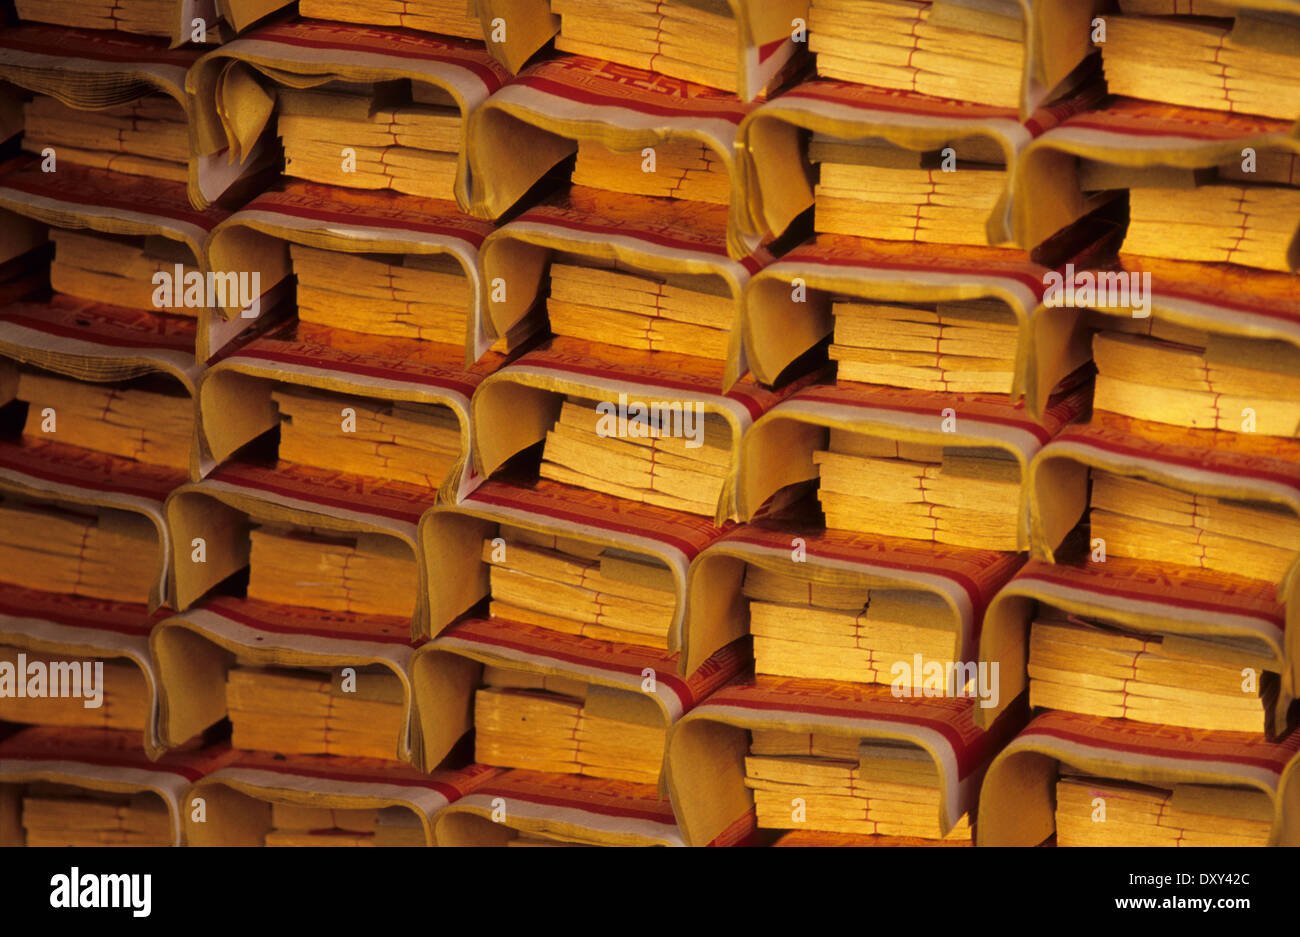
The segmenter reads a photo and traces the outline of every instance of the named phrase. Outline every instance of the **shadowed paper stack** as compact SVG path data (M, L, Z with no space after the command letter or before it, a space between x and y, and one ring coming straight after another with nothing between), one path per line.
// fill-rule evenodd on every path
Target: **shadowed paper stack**
M399 27L470 39L482 39L482 29L477 13L475 0L299 0L298 8L300 15L315 19L391 27Z
M1184 491L1146 480L1093 469L1091 503L1091 537L1104 539L1108 554L1199 567L1274 582L1280 581L1300 551L1300 521L1290 510L1266 503L1223 499Z
M629 194L678 198L727 205L731 196L731 185L727 170L715 150L701 142L690 140L669 140L650 148L622 152L610 149L594 139L578 140L577 156L572 176L573 184Z
M227 705L233 729L232 742L237 748L291 754L320 754L391 759L396 758L396 745L405 728L406 706L399 679L385 668L356 668L355 691L342 686L339 673L306 669L282 670L237 666L228 672L226 689Z
M1031 624L1028 669L1031 706L1066 710L1085 714L1201 729L1264 733L1278 690L1277 675L1266 672L1272 661L1227 639L1142 634L1069 617L1048 608Z
M1287 342L1208 333L1174 325L1158 318L1128 319L1107 317L1106 329L1093 336L1093 351L1098 370L1094 407L1144 420L1196 428L1239 432L1248 418L1253 431L1264 435L1293 437L1300 429L1300 349Z
M134 603L147 603L156 573L157 532L152 522L141 514L104 508L43 505L6 498L0 505L0 578L24 587L114 601Z
M104 304L137 309L156 309L154 297L158 288L155 274L164 273L173 280L178 295L167 306L167 313L190 316L197 316L197 309L181 302L186 275L200 272L193 262L191 251L183 244L168 238L116 236L77 230L51 229L49 238L55 246L55 254L50 266L51 287L58 292ZM176 270L179 265L181 277L176 280Z
M1106 17L1105 43L1100 43L1106 80L1111 93L1180 105L1295 120L1300 111L1300 14L1294 12L1269 16L1238 10L1236 3L1195 2L1190 4L1176 0L1120 0L1121 15ZM1172 14L1185 14L1191 5L1194 16Z
M41 666L48 682L42 689L44 695L19 697L7 694L0 697L0 721L70 727L122 729L140 732L149 725L152 699L144 674L136 664L111 661L94 662L102 667L102 684L92 670L88 671L85 660L20 650L0 645L0 665L8 664L19 681L27 679L27 668L35 663ZM77 694L65 697L55 696L53 680L70 680L73 688L88 694L87 677L95 681L93 687L100 695L97 703L94 698ZM28 683L27 693L33 689Z
M476 691L474 705L475 761L489 765L653 784L658 781L666 738L662 716L651 703L645 707L646 723L632 721L610 704L640 702L628 692L595 687L571 679L489 667L484 670L484 687Z
M59 161L125 173L184 182L188 179L189 133L186 112L175 99L166 95L148 95L127 104L96 111L72 108L47 95L38 95L24 105L23 150L39 154L52 147Z
M569 0L550 0L551 12L560 16L560 31L554 43L559 50L653 71L735 93L739 90L736 68L728 67L735 59L740 42L739 28L727 0Z
M272 802L271 809L272 829L265 834L265 846L427 846L423 829L411 811L401 807L374 809L333 809Z
M45 782L28 785L21 800L21 824L26 833L26 846L167 846L172 844L172 826L166 805L157 795L150 793L121 794Z

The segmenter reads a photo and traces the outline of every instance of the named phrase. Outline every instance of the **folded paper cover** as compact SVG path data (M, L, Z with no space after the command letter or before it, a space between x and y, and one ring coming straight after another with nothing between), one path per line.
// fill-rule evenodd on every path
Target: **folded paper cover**
M955 547L907 539L812 528L761 519L738 527L705 548L692 562L685 634L687 672L723 645L749 632L749 611L740 587L747 564L817 584L910 590L937 596L954 614L956 623L950 655L952 660L974 660L986 608L1024 561L1018 554ZM1015 694L1002 700L1008 704Z
M740 672L751 658L749 643L739 639L722 648L682 678L678 656L638 646L561 633L505 619L470 619L460 621L417 650L411 669L416 697L416 728L422 762L427 767L437 766L464 732L472 727L471 699L480 671L472 662L548 676L556 676L634 694L650 696L666 728Z
M720 279L726 286L735 304L720 390L730 389L749 369L740 340L739 319L741 293L751 276L772 258L762 248L737 260L728 257L724 241L725 211L721 206L683 200L666 201L648 196L622 196L589 187L577 187L530 209L486 237L481 253L483 280L493 286L487 310L494 336L508 336L512 344L544 329L544 302L548 270L554 278L553 258L562 253L570 264L576 256L591 259L593 265L616 263L619 269L655 277L697 275ZM590 327L591 334L600 335L600 321L598 312ZM618 361L622 350L611 348L604 357ZM595 344L592 351L602 350L603 344Z
M157 728L157 675L149 647L149 633L151 626L169 613L162 609L152 612L143 604L109 601L37 590L15 585L0 585L0 643L30 651L76 658L126 659L139 668L145 682L147 719L142 738L144 750L150 758L157 759L165 749Z
M441 90L453 97L464 125L473 111L508 78L506 73L480 43L403 30L296 19L265 25L207 54L188 72L186 89L196 100L194 144L198 153L206 156L228 149L231 162L242 164L255 157L267 143L263 135L276 108L276 84L282 77L288 86L309 87L333 81L369 83L404 79ZM469 206L474 187L463 143L458 156L456 199L463 206Z
M958 102L910 92L890 91L845 82L816 80L804 83L749 113L739 129L740 178L747 210L740 216L745 237L779 237L815 200L806 139L813 132L850 144L868 140L911 151L934 151L952 145L956 159L962 159L962 140L983 151L1000 152L1005 170L1006 186L986 222L988 244L1000 244L1011 239L1009 188L1019 156L1035 137L1072 114L1093 106L1101 95L1091 84L1053 107L1038 109L1023 123L1014 110ZM1081 207L1069 221L1087 212ZM953 177L959 184L963 176L959 170Z
M722 421L731 438L721 442L731 449L714 513L719 523L735 515L735 480L740 462L740 441L754 421L785 397L818 376L813 374L778 391L767 390L747 379L732 386L725 394L719 393L722 376L722 364L683 355L623 349L616 359L597 357L594 343L572 338L555 338L518 358L483 381L472 401L475 435L474 468L484 477L490 476L513 455L547 438L566 397L598 401L615 410L620 399L630 415L631 406L693 407L703 423L713 419ZM600 432L598 425L591 426L593 436Z
M457 506L436 505L421 518L419 537L426 570L430 617L429 636L434 637L489 594L489 572L493 564L483 560L482 543L497 536L498 525L505 525L560 539L628 553L652 564L661 564L671 574L675 598L667 640L669 652L679 650L689 564L699 552L728 528L717 529L708 518L635 502L543 479L526 486L493 480L484 483Z
M899 242L837 235L819 235L759 271L746 287L743 302L744 341L753 375L760 383L772 385L787 366L833 332L832 297L911 304L988 299L1001 301L1015 319L1017 332L1011 402L1026 395L1035 414L1041 414L1057 385L1087 360L1090 353L1078 310L1042 308L1047 268L1026 259L1020 252L1006 249ZM796 280L807 289L796 295Z
M151 522L158 536L155 582L150 595L150 609L167 602L170 553L170 537L163 511L164 501L171 490L186 481L186 474L173 469L58 442L23 437L19 441L0 442L0 487L28 497L50 498L77 504L113 508L142 515Z
M391 547L399 553L409 550L417 564L423 560L415 546L420 513L433 502L435 492L407 483L385 482L292 463L277 468L235 462L227 464L201 482L177 487L167 500L167 518L176 537L176 606L185 609L223 580L249 564L249 529L251 521L352 533L372 534L401 541ZM204 563L191 561L197 538L203 538ZM424 621L424 600L417 594L413 621Z
M35 727L20 731L0 743L0 796L13 804L4 814L17 818L20 785L36 782L51 782L94 791L124 793L150 792L158 796L166 806L173 845L184 845L188 804L185 794L194 782L232 762L237 752L224 745L196 751L167 753L154 762L146 756L137 733L121 730L93 729L70 730ZM22 844L22 828L6 825L2 832L7 845Z
M228 714L227 680L233 657L259 667L324 669L373 665L391 672L400 685L404 727L409 721L411 700L408 670L412 654L408 622L392 616L368 615L284 605L261 600L218 597L158 623L149 636L150 651L159 663L159 731L168 746L182 745ZM392 742L391 759L410 760L410 744L406 728Z
M995 395L943 394L863 384L812 385L798 391L759 419L744 438L738 500L741 519L751 520L771 497L788 486L818 478L814 454L826 447L827 429L936 447L988 448L1005 451L1018 467L1021 491L1018 550L1029 549L1029 501L1028 470L1032 457L1063 428L1085 412L1092 394L1090 381L1054 395L1041 418L1035 418L1022 401L1014 405Z
M38 95L48 95L68 106L92 111L131 103L151 94L162 94L174 100L188 121L195 104L185 90L185 74L203 53L199 48L168 49L163 41L120 33L109 37L99 30L70 29L40 23L27 23L6 30L0 41L0 77ZM190 203L198 208L208 204L237 181L245 169L256 168L254 163L241 168L228 166L223 153L201 154L189 152L186 171Z
M372 253L451 257L464 271L470 297L462 354L466 368L485 355L490 344L486 319L481 307L483 291L479 279L478 252L493 225L463 214L453 202L392 193L357 190L296 180L283 180L273 189L257 196L213 231L204 259L216 270L258 271L263 291L268 291L291 275L290 244L349 254ZM238 308L223 310L222 315L239 317Z
M645 148L672 148L694 143L719 162L721 172L730 180L732 213L722 212L724 243L741 259L756 250L758 239L745 239L739 230L736 137L738 125L753 107L726 93L692 83L583 56L567 56L534 64L497 91L471 119L469 131L471 165L477 187L473 213L498 219L552 168L584 146L625 155L627 173L642 174L650 164L657 175L659 163L647 164Z
M191 786L186 799L203 798L207 809L205 823L185 818L190 845L263 845L273 826L273 804L283 804L318 810L381 810L394 807L413 813L426 845L433 845L433 826L440 811L499 775L499 769L474 765L464 769L426 774L406 765L386 763L373 759L320 756L298 756L283 758L269 754L237 751L235 760Z
M1073 114L1034 140L1023 152L1015 168L1011 220L1013 240L1022 247L1032 249L1080 215L1092 201L1079 182L1079 165L1086 159L1134 170L1164 166L1190 170L1242 162L1245 147L1262 155L1265 149L1300 154L1300 139L1291 134L1288 122L1174 106L1126 98L1115 98L1100 109ZM1300 264L1300 220L1285 247L1292 271Z
M1100 619L1138 632L1195 636L1236 641L1267 648L1284 680L1276 715L1280 720L1292 696L1296 665L1288 654L1285 639L1285 607L1273 583L1184 566L1112 556L1103 563L1089 562L1086 556L1054 564L1033 558L998 592L989 608L980 640L980 660L999 662L1005 702L1016 696L1027 684L1026 671L1030 620L1037 602L1073 615ZM999 713L1000 706L978 712L977 721L984 726Z
M1295 845L1300 828L1296 821L1300 792L1293 782L1284 788L1281 782L1286 768L1300 750L1300 733L1293 732L1281 742L1270 742L1245 733L1185 729L1055 711L1040 714L999 753L985 775L976 830L978 845L1039 845L1054 832L1053 793L1059 764L1090 774L1151 785L1182 783L1252 789L1265 793L1274 805L1275 816L1270 837L1270 845Z
M939 774L939 826L946 835L964 814L974 814L984 773L997 751L1026 723L1027 711L1022 702L1008 709L988 731L976 727L973 712L979 701L948 697L895 697L890 687L828 681L747 676L717 691L679 722L670 734L667 771L670 793L688 845L705 845L753 810L753 796L744 783L749 729L770 729L862 739L896 740L921 747L935 763Z

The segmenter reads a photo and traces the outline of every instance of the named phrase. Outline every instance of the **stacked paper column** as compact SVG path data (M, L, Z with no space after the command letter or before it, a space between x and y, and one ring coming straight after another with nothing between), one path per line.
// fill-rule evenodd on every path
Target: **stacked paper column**
M0 783L6 844L349 845L1279 845L1300 843L1300 733L1293 732L1300 626L1300 19L1270 3L1216 3L1193 19L1175 2L844 0L606 3L599 0L309 0L282 10L231 0L215 22L151 17L125 0L108 9L21 0L0 40Z

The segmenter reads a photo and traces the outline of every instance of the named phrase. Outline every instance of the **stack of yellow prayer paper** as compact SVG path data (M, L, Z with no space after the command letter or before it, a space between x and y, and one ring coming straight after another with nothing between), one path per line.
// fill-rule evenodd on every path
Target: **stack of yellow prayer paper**
M559 50L653 71L735 93L739 90L735 64L739 45L739 28L727 0L550 0L551 12L560 16L560 31L554 43Z
M0 696L0 721L55 726L143 730L148 726L152 702L145 676L138 665L124 660L93 661L88 675L85 660L70 658L0 645L0 663L9 663L21 680L24 672L19 667L21 653L26 664L40 663L47 678L44 696L30 697ZM57 696L53 694L56 679L59 685L80 688L81 696ZM102 664L102 683L94 683L94 663ZM98 706L86 707L86 701L95 702L94 693L98 694ZM91 686L86 683L87 675L92 681Z
M1094 469L1092 473L1091 510L1091 537L1104 539L1108 554L1217 570L1272 582L1279 582L1300 550L1300 519L1283 507L1261 502L1236 501L1182 491L1159 483Z
M1018 550L1021 478L1019 464L1001 450L914 444L832 429L828 449L813 454L820 473L819 499L829 528L931 541L969 547L1011 551Z
M938 596L926 592L820 584L750 565L746 569L742 592L750 599L750 631L753 636L756 672L789 677L886 684L894 683L893 665L904 662L915 686L922 684L921 668L913 669L914 655L920 654L924 660L948 661L953 655L955 640L953 613Z
M664 719L651 700L632 697L629 693L588 686L579 681L488 667L483 678L486 685L475 692L475 761L485 764L563 774L572 774L649 784L658 782L666 738ZM639 714L645 721L634 721Z
M1269 18L1238 14L1235 4L1195 1L1191 4L1174 0L1121 0L1122 15L1107 15L1105 42L1099 44L1108 88L1111 93L1179 105L1294 120L1300 115L1300 14Z
M46 439L156 465L188 470L194 425L193 400L175 381L161 377L114 383L88 383L43 372L24 371L19 374L17 397L29 404L23 435L35 439Z
M1275 815L1271 799L1261 791L1241 788L1188 784L1173 785L1171 789L1109 779L1064 775L1056 784L1056 825L1058 846L1266 846Z
M21 820L27 846L114 846L119 845L166 846L172 843L171 821L165 803L154 793L121 794L48 783L27 785L21 803Z
M666 566L598 546L546 536L503 525L499 533L505 549L487 539L482 546L484 561L490 563L491 615L566 633L663 649L676 612L676 587Z
M753 730L750 755L745 758L746 786L753 790L759 828L819 830L829 832L916 837L929 840L968 840L972 837L968 819L964 816L945 838L939 824L940 791L938 771L930 754L915 746L775 730Z
M147 603L155 575L159 533L144 515L106 508L75 508L8 501L0 502L0 579L22 587L122 602Z
M357 668L355 692L343 689L339 674L308 669L284 670L237 666L228 671L226 690L228 714L233 727L232 744L238 748L286 754L316 754L395 759L406 727L406 708L400 680L385 668Z
M414 611L417 592L417 564L410 548L394 537L367 533L351 535L264 526L251 530L250 574L247 593L249 598L280 604L367 615L388 615L410 618Z
M1028 673L1030 680L1030 705L1086 714L1202 729L1264 733L1277 691L1277 676L1266 671L1272 661L1228 642L1171 635L1149 635L1078 621L1043 613L1031 625Z
M171 96L156 94L139 98L130 103L101 110L74 109L47 95L37 95L25 105L23 149L40 155L48 146L55 149L57 162L106 169L128 174L184 182L188 179L189 141L188 118L182 106Z
M453 199L458 155L462 138L462 115L449 95L422 83L414 84L413 101L398 97L386 87L349 86L307 90L282 89L279 93L278 133L285 149L285 174L310 181L364 189L384 189L436 199Z
M299 0L299 12L301 16L316 19L381 26L400 27L470 39L481 40L483 35L475 0Z
M464 347L472 294L470 284L459 262L445 254L395 256L342 253L291 244L290 249L294 274L297 278L297 300L299 321L374 335L426 340Z
M707 516L714 516L731 463L731 429L721 416L705 412L688 403L637 418L629 406L625 425L620 425L618 409L610 404L599 410L593 401L567 398L557 421L547 434L540 471L543 477L634 501Z
M612 269L556 263L550 267L550 291L546 304L551 330L557 334L633 349L659 351L702 357L721 361L727 358L729 334L735 318L735 303L728 284L713 276L654 277Z
M1014 0L984 0L978 3L917 0L812 0L809 13L809 48L816 56L817 74L829 78L1008 108L1019 106L1024 53L1024 26L1020 4Z
M282 385L271 394L280 415L279 458L284 461L428 487L437 488L459 458L461 447L460 425L454 413L447 408L429 404L378 401Z
M1294 437L1300 429L1300 350L1288 342L1202 332L1152 319L1106 318L1107 330L1094 333L1093 354L1098 370L1093 407L1143 420L1196 428L1240 432L1244 429L1265 435Z
M982 246L988 245L986 225L1006 187L1005 157L999 146L982 137L951 143L951 171L945 171L943 149L931 153L908 150L883 141L843 141L816 134L809 147L809 159L820 166L819 180L814 189L814 228L819 233L841 234L890 240Z
M1014 315L1004 302L993 299L944 302L921 306L841 300L833 303L834 337L829 356L838 362L838 379L940 392L1009 394L1013 387L1019 328Z

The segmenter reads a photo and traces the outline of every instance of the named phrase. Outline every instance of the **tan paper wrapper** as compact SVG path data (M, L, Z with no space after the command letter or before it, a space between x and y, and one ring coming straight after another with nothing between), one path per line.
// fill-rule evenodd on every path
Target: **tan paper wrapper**
M267 160L250 162L238 168L228 165L224 152L201 154L193 147L194 100L185 91L186 74L203 53L196 48L168 49L165 40L104 31L71 29L47 24L26 23L0 34L0 78L34 93L48 95L71 107L92 110L125 104L151 93L163 93L180 103L191 123L191 152L189 160L188 198L196 209L210 205L217 197L205 198L201 193L222 193L241 178L263 167ZM184 41L188 41L190 19L185 18Z
M268 753L237 752L237 760L194 784L187 793L186 804L201 796L206 804L206 822L196 823L188 810L185 820L189 844L197 846L260 846L271 827L271 802L326 809L379 809L398 806L413 810L425 834L426 844L433 845L433 826L439 811L500 773L495 769L479 766L427 775L407 765L389 763L374 759L298 755L282 760Z
M719 524L736 515L735 484L740 464L740 442L753 422L778 402L818 375L812 375L779 391L769 391L747 380L735 384L724 394L717 393L723 378L723 366L717 362L660 352L636 352L564 337L554 338L483 380L472 401L475 445L474 468L481 477L490 476L512 456L544 439L556 419L565 394L616 402L622 392L631 400L697 403L704 413L721 415L732 428L733 452L731 473L720 495L715 520Z
M799 527L762 519L739 527L703 550L691 564L685 632L685 670L689 672L718 648L749 633L749 603L741 592L746 564L816 583L911 590L938 595L951 610L957 626L953 633L952 661L974 661L984 609L1024 561L1019 554L955 547L905 539ZM802 551L800 560L792 563L792 553L796 544ZM1003 698L1004 705L1017 694L1012 693Z
M1086 557L1060 564L1031 559L996 596L988 609L980 639L980 661L998 661L1003 701L1014 697L1027 687L1028 631L1039 602L1072 614L1099 619L1145 633L1252 639L1264 642L1273 652L1282 683L1273 720L1274 731L1282 731L1285 714L1297 686L1296 659L1288 657L1284 639L1286 608L1274 584L1195 568L1109 556L1105 563L1090 563ZM979 711L976 722L984 726L1001 710L1001 706Z
M266 138L275 134L270 125L275 110L277 87L312 88L333 80L366 83L403 79L429 84L450 94L459 106L466 127L471 113L507 80L507 74L481 44L413 31L295 19L263 26L203 56L187 74L186 89L196 100L193 144L197 154L212 155L228 148L230 162L241 164L257 157L262 148L275 146ZM456 199L463 207L470 204L472 185L465 150L462 144L456 184ZM209 202L220 194L214 190L200 193Z
M506 285L504 302L488 301L486 305L493 337L508 336L512 345L544 330L547 275L553 253L559 251L627 264L649 275L703 274L721 277L728 285L737 304L720 390L730 390L749 369L741 339L740 298L745 285L771 257L764 249L735 261L727 256L725 238L727 209L710 204L625 195L577 186L564 195L529 210L487 236L480 252L484 288L495 292L498 279ZM604 357L622 358L629 350L612 348ZM701 361L702 367L712 367L714 363ZM604 346L592 344L593 352Z
M143 604L115 602L34 590L4 583L0 588L0 643L27 651L79 658L126 659L138 666L144 675L151 699L151 717L142 737L143 749L150 760L157 760L166 749L159 735L157 721L157 677L154 660L150 653L148 636L151 625L167 614L164 609L152 612Z
M120 793L153 792L166 803L171 818L174 846L185 845L187 803L186 793L192 783L232 761L236 753L225 744L194 752L166 754L151 762L140 745L138 734L125 730L34 727L23 730L0 743L0 845L22 845L25 833L19 823L21 784L42 780L100 791Z
M1023 703L1000 718L990 732L975 727L973 716L977 701L947 698L894 698L890 687L748 675L719 690L675 725L669 738L668 777L671 795L687 844L709 844L744 817L753 818L753 796L745 786L744 759L749 749L749 729L771 729L866 739L877 738L909 742L922 748L933 757L940 775L939 822L945 836L964 814L974 817L982 776L997 750L1027 722Z
M717 529L707 518L635 502L542 479L524 487L494 480L484 483L457 506L438 505L420 519L419 538L425 565L429 613L427 637L436 637L489 593L489 565L483 561L477 545L494 536L501 522L541 533L630 551L671 569L677 586L677 613L668 637L670 654L679 651L689 565L699 552L729 528Z
M689 82L581 56L566 56L534 64L498 91L472 116L469 127L469 158L477 186L471 211L482 217L499 218L517 203L551 168L577 151L578 141L590 141L620 152L632 152L674 141L695 141L716 152L731 179L733 193L726 240L734 258L746 258L758 248L759 238L744 236L736 151L737 129L752 106L729 94ZM663 199L647 199L663 209ZM618 204L629 198L619 195Z
M751 521L770 498L786 486L819 478L812 453L825 448L829 427L897 440L943 446L993 447L1009 452L1020 465L1022 480L1020 550L1030 548L1030 460L1063 427L1085 413L1091 398L1091 382L1054 397L1040 421L1030 416L1022 402L1013 406L998 396L940 394L853 383L835 386L813 385L798 392L760 418L744 438L737 500L742 521ZM945 409L955 410L957 432L941 431Z
M175 378L194 399L196 427L200 423L196 387L203 370L193 357L198 328L194 318L100 304L56 293L44 302L23 301L0 308L0 355L85 382L115 382L160 372ZM197 438L191 452L191 476L199 477L201 458Z
M960 153L960 140L979 137L994 141L1005 154L1008 188L986 224L989 245L999 245L1011 239L1010 188L1018 158L1036 136L1078 111L1094 106L1101 96L1098 86L1089 85L1058 105L1037 110L1023 123L1013 110L946 100L909 92L891 91L843 82L812 79L749 113L741 124L737 144L741 183L747 210L739 220L742 232L746 237L780 237L800 214L813 205L812 169L806 157L806 138L809 131L849 140L881 138L904 149L920 151L939 149L955 141ZM1083 209L1067 220L1071 221L1087 212Z
M1300 154L1300 139L1286 122L1205 110L1197 110L1125 98L1112 99L1104 109L1075 114L1037 138L1024 150L1015 168L1011 213L1014 242L1029 250L1074 220L1091 202L1078 185L1077 158L1081 157L1133 168L1166 165L1183 168L1207 168L1240 159L1243 147L1287 150ZM1300 226L1290 240L1288 255L1292 270L1300 266Z
M1091 357L1090 340L1080 309L1066 308L1046 310L1041 304L1047 270L1014 250L909 243L820 234L758 272L746 287L742 302L744 339L749 365L757 381L770 386L789 364L834 331L829 295L842 295L887 302L922 303L990 298L1006 303L1020 325L1014 380L1009 403L1026 396L1033 414L1042 416L1052 392L1077 366ZM811 292L804 302L793 301L791 283L798 277Z
M158 727L164 746L179 746L227 716L226 681L233 653L254 661L260 666L329 668L378 664L392 672L402 684L408 727L393 742L393 759L409 762L411 755L409 724L411 685L408 675L412 653L406 621L393 617L356 615L223 597L219 597L159 623L149 635L149 646L160 673Z
M607 714L623 713L629 721L645 724L651 718L661 721L665 730L706 696L741 672L753 658L748 641L736 641L719 651L682 679L677 656L642 647L572 635L501 619L469 619L459 622L417 651L411 668L415 697L416 763L427 769L436 767L473 723L473 699L483 664L539 674L559 676L621 691L617 699L606 698ZM654 678L654 692L643 690L647 677Z
M493 227L490 223L464 215L453 202L387 192L372 192L284 179L273 189L258 196L215 228L206 247L205 260L213 269L258 272L264 294L279 285L287 292L290 281L289 243L348 253L449 254L461 264L474 296L474 307L469 310L463 353L466 369L487 355L491 341L483 308L483 291L479 271L479 251ZM222 329L236 329L242 316L238 307L232 306L215 312L227 322ZM206 348L207 354L214 354L219 346ZM273 305L264 300L263 310Z
M0 443L0 487L23 495L87 505L108 507L143 515L154 525L158 538L155 581L150 593L149 610L168 602L171 547L170 534L163 512L165 499L171 490L187 480L184 472L48 440L19 439Z
M1292 732L1283 742L1273 743L1242 733L1185 729L1052 711L1040 715L998 754L985 775L976 827L977 845L1038 845L1054 833L1054 787L1060 763L1098 775L1153 785L1187 783L1256 788L1269 796L1277 811L1269 845L1300 845L1300 790L1294 783L1294 760L1300 748L1300 733ZM1280 782L1290 761L1292 779L1286 786Z

